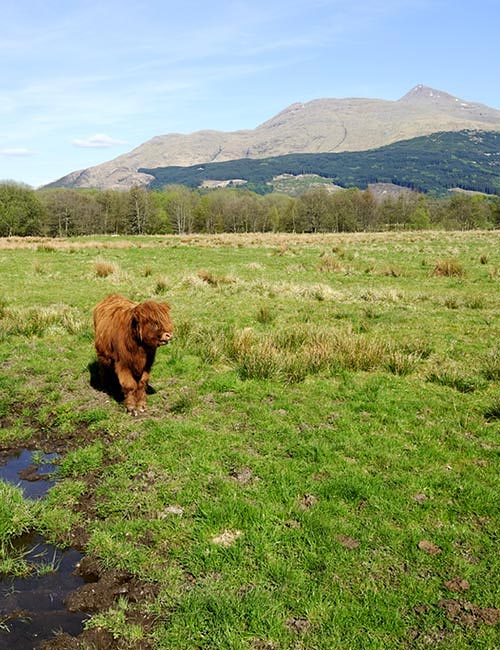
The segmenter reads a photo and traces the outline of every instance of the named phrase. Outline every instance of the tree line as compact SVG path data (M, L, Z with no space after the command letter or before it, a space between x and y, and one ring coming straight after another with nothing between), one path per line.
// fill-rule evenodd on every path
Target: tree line
M332 192L321 186L312 187L296 197L275 193L261 195L245 189L223 188L209 190L191 189L181 185L166 186L161 190L150 190L135 186L128 190L33 189L28 186L7 181L0 183L0 236L45 236L60 237L101 234L172 234L239 232L338 232L439 229L457 230L500 228L500 196L458 193L442 198L411 192L379 199L371 191L352 188Z

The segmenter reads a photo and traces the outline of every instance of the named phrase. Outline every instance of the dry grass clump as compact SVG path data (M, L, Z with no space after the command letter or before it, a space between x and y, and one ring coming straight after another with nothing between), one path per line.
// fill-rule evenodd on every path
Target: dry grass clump
M271 323L275 319L275 315L273 311L269 305L265 304L260 306L257 311L256 318L257 321L262 324L267 324Z
M447 259L438 260L435 264L432 274L433 276L442 277L463 277L465 274L463 267L460 263L456 258L449 258Z
M228 285L237 283L234 277L227 275L216 275L210 271L204 270L199 270L197 273L197 277L204 283L210 286L215 287L219 287L223 285Z
M94 271L97 277L104 278L114 274L118 276L119 270L119 266L115 263L104 260L96 260L94 263Z
M172 350L172 354L181 353L184 349L191 355L195 355L207 363L223 363L227 360L226 351L226 343L228 336L224 328L218 325L203 325L191 319L179 319L176 323L175 339L176 345Z
M397 278L403 275L403 272L398 268L391 265L384 267L379 271L380 275L384 276Z
M165 278L159 278L156 283L155 288L155 294L162 294L166 292L168 290L169 286L168 280Z
M334 255L328 253L324 253L321 257L318 267L318 270L322 272L343 272L345 269L339 261Z
M399 359L395 357L390 345L386 342L356 333L349 327L341 331L319 326L313 327L301 324L291 327L284 327L272 332L259 333L250 327L234 330L216 325L203 326L190 320L178 322L176 334L176 351L181 354L184 349L208 363L234 364L243 379L275 379L287 382L300 382L308 375L324 372L330 373L345 369L353 371L368 371L380 368L387 368L399 374L408 374L416 365L418 355L400 353Z
M401 376L405 376L410 374L415 371L422 359L421 354L414 352L409 353L399 350L394 350L389 353L386 363L387 369L394 374Z

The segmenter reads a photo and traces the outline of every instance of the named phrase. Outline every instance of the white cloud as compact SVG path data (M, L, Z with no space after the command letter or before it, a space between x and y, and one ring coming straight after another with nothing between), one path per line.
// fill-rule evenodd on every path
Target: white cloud
M0 149L0 155L4 156L19 157L24 157L36 155L39 152L25 148L19 147L21 148L10 148Z
M126 141L110 137L104 134L96 134L84 139L76 139L71 143L75 146L83 148L110 148L114 146L128 144Z

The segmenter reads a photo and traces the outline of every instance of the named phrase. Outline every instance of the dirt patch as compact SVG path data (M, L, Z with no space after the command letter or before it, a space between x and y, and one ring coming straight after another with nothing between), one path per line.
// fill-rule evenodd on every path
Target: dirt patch
M131 603L136 603L153 600L157 596L158 590L156 586L136 578L128 572L116 570L102 571L97 560L85 556L78 566L75 572L88 582L72 593L67 599L66 603L70 612L80 611L95 612L107 609L121 596L126 598Z
M295 634L300 635L304 634L310 629L311 625L310 621L306 618L291 618L286 621L286 626L291 632Z
M349 550L354 550L359 548L360 542L351 537L346 535L340 534L336 537L339 544L340 544L345 548Z
M74 430L69 433L63 433L56 425L42 425L35 417L28 417L24 414L29 410L34 414L38 410L36 405L10 406L10 416L2 418L2 428L8 428L14 425L14 421L21 419L25 428L30 431L30 438L26 440L11 440L7 439L0 442L0 464L10 457L23 449L36 450L48 454L63 454L92 442L98 438L105 438L105 433L101 431L90 431L85 423L75 423Z
M500 622L500 609L488 607L484 608L474 605L470 602L452 599L442 599L437 606L444 609L449 619L460 624L470 626L479 624L494 625Z
M140 625L144 631L146 635L151 631L155 622L154 618L146 614L141 613L140 608L144 603L153 601L159 592L157 586L139 579L126 571L113 570L103 571L97 559L85 556L78 565L75 572L86 580L85 584L70 594L66 600L66 606L70 612L87 612L92 613L109 610L120 597L126 598L128 602L127 617L128 622ZM128 641L121 639L115 639L110 631L99 628L89 628L76 637L66 634L60 634L49 640L42 642L40 650L123 650L129 648ZM153 646L148 639L134 641L134 649L141 650L152 650Z
M441 548L432 542L427 540L421 540L418 544L418 548L423 551L432 556L440 554L443 550Z
M462 592L466 591L470 589L470 584L467 580L457 577L452 579L445 582L444 584L447 589L454 592Z

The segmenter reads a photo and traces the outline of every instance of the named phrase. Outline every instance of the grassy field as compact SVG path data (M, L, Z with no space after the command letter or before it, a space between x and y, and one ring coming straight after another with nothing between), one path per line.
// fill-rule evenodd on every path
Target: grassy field
M296 236L262 235L51 240L0 240L0 445L5 449L37 442L40 447L62 445L60 479L41 504L26 502L13 487L0 490L0 569L13 571L11 540L22 531L35 529L62 546L83 533L86 553L107 570L124 570L151 587L143 599L119 596L111 606L94 614L86 626L110 631L121 648L304 649L499 648L500 640L499 472L500 394L500 236L498 232L406 233ZM113 291L134 299L169 300L176 331L172 345L158 351L146 416L128 417L123 406L90 385L94 354L91 314L94 304Z

